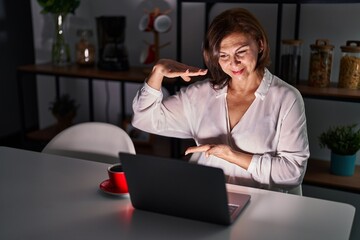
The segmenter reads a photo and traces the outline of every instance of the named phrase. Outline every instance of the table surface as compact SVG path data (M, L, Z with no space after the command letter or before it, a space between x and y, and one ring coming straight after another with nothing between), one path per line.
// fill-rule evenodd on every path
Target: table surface
M333 239L349 239L355 212L355 207L347 204L305 197L234 185L226 185L229 191L251 194L251 201L233 225L229 226L224 226L133 209L128 196L122 197L109 195L99 190L99 184L107 178L107 164L34 152L12 148L0 147L0 239L100 239L241 239Z

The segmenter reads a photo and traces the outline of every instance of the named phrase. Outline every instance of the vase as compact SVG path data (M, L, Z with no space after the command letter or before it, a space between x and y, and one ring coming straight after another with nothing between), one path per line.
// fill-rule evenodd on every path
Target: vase
M330 167L331 173L336 175L343 176L351 176L354 174L355 168L356 154L350 155L341 155L331 152L331 162Z
M69 45L70 44L66 43L65 36L65 30L64 23L66 19L67 13L60 13L58 14L53 14L54 21L55 25L55 32L54 41L52 47L52 61L53 65L60 66L64 66L69 65L71 60L70 55L70 50Z

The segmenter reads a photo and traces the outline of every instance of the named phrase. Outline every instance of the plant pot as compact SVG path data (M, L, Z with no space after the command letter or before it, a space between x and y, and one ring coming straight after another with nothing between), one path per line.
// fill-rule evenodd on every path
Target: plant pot
M356 154L352 155L341 155L331 152L331 165L330 167L331 173L336 175L343 176L351 176L354 174L355 168Z
M59 127L60 128L64 129L72 125L74 119L76 115L76 112L73 111L68 113L64 115L61 115L63 116L57 115L55 116L57 120L57 124Z

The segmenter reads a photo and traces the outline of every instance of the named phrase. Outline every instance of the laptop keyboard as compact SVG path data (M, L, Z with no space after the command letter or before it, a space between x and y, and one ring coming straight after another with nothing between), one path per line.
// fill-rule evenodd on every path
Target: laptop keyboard
M239 205L232 204L228 204L229 215L231 216L239 206Z

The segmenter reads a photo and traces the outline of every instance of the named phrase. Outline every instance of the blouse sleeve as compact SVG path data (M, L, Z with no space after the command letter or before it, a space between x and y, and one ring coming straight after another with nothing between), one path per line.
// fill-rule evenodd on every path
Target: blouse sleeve
M183 89L175 95L163 99L163 94L162 92L152 88L146 83L137 93L133 101L133 111L134 113L132 121L133 126L139 129L147 132L165 136L181 138L191 138L191 134L190 127L187 120L187 113L190 112L188 100L185 92Z
M254 155L248 169L255 181L259 182L264 187L273 189L276 188L288 189L293 188L301 184L304 176L309 156L309 145L308 141L304 102L299 92L295 91L297 95L288 108L281 120L279 135L280 134L277 146L277 150L275 154L267 153L260 155Z

